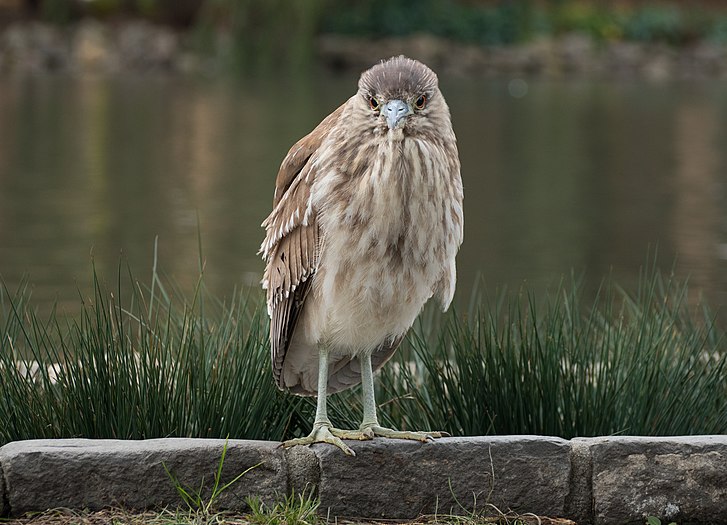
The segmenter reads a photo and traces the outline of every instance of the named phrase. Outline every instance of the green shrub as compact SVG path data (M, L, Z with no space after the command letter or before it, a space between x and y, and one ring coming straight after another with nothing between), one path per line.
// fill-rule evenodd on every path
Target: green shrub
M677 8L653 7L648 7L636 11L632 16L627 19L624 25L624 36L630 40L650 42L660 41L677 44L681 42L688 31L688 22L685 14Z
M410 35L416 33L427 33L450 39L487 45L502 45L524 40L533 35L539 12L531 2L507 2L485 6L450 0L407 0L359 2L347 0L337 4L338 10L331 9L321 13L321 30L325 32L377 37Z

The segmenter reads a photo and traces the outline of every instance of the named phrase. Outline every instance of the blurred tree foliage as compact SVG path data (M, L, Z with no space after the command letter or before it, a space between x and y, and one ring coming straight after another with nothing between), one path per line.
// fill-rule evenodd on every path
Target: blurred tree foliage
M220 54L233 65L255 69L282 66L307 66L313 54L315 37L324 32L377 38L424 33L458 41L488 46L505 45L527 41L542 35L553 36L569 32L579 32L600 40L627 40L683 45L698 40L727 41L727 10L699 8L684 3L650 2L619 3L576 0L220 0L24 0L32 15L57 23L66 23L85 16L108 18L139 17L192 30L192 45L212 53Z
M258 69L282 65L298 69L310 62L314 46L314 39L318 31L328 0L205 0L199 9L196 24L196 44L209 52L218 49L226 49L230 56L225 57L231 65L244 69Z
M402 36L414 33L429 33L446 38L488 45L501 45L526 40L534 35L543 21L544 11L535 8L535 3L527 0L478 3L449 0L399 0L392 2L385 0L373 0L369 2L361 2L354 0L344 0L338 2L339 9L322 20L322 29L327 32L379 37L388 36Z

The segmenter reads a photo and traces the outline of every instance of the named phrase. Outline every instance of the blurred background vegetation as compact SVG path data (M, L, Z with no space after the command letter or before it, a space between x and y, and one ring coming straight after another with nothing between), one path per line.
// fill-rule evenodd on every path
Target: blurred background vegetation
M696 41L727 42L727 6L718 1L676 2L660 1L538 0L374 0L365 2L353 0L63 0L0 0L0 20L31 19L63 25L91 17L110 22L133 18L171 26L188 34L188 45L197 50L218 51L222 42L235 64L247 67L308 64L314 54L316 37L322 34L335 34L370 38L397 37L424 33L458 42L487 46L502 46L527 42L544 37L554 37L573 32L589 36L598 42L617 40L660 43L676 46L688 45Z

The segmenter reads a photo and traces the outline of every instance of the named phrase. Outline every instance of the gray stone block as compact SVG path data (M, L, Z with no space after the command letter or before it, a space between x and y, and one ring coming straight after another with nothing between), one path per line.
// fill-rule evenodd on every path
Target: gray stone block
M570 442L557 438L527 436L498 437L443 438L429 443L379 439L352 444L356 457L346 456L333 446L316 445L312 447L320 462L319 495L323 512L330 508L331 516L400 519L413 518L423 514L465 514L474 510L484 510L489 503L504 511L513 510L554 517L563 516L569 488L570 466Z
M13 515L58 507L95 509L115 505L135 509L184 505L163 467L163 463L182 483L193 489L203 488L203 497L208 497L224 445L224 440L189 439L160 439L134 441L69 439L65 440L35 440L9 443L0 449L0 459L7 484L7 503ZM287 476L283 451L273 442L230 440L223 468L222 481L228 481L247 468L260 463L226 491L218 500L219 508L243 509L245 496L256 495L270 501L287 490Z
M4 516L10 511L7 507L7 497L5 481L1 463L0 466L0 517Z
M346 456L338 449L327 444L281 450L275 442L229 441L222 482L261 462L218 499L218 508L243 510L245 496L256 495L269 502L289 492L317 489L322 512L331 511L331 516L404 519L424 514L463 514L495 505L500 509L573 519L585 525L642 524L647 514L678 523L727 524L727 436L704 436L669 438L620 437L575 439L571 442L556 438L527 436L447 438L428 443L377 439L367 442L351 442L357 457ZM224 444L224 440L172 439L139 441L81 440L40 440L11 443L0 448L0 513L17 515L30 511L59 507L95 509L118 504L133 509L181 505L181 500L162 467L163 462L183 484L195 490L203 486L203 498L208 498Z
M317 488L320 481L320 465L317 456L311 448L303 446L297 446L285 450L285 458L287 463L288 475L288 490L295 494L301 495L303 494L317 496Z
M697 436L693 437L631 437L597 438L590 441L593 471L594 524L599 525L643 524L645 516L652 515L665 520L681 523L696 523L727 524L727 436Z
M589 524L593 522L592 477L592 458L588 439L573 439L571 443L571 463L570 492L566 500L566 516L580 524Z

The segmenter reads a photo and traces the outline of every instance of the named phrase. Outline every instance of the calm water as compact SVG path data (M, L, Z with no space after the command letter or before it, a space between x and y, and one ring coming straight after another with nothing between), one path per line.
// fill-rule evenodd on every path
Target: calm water
M159 239L159 267L189 291L199 275L198 237L202 242L206 282L216 294L229 297L234 287L259 282L263 265L256 253L263 234L259 224L269 211L276 170L289 146L354 91L357 77L319 77L305 81L238 83L172 78L37 77L0 79L0 275L11 288L29 274L36 304L47 305L57 299L68 312L77 310L79 288L87 294L92 259L106 279L113 284L122 253L140 280L149 280L155 236ZM466 197L466 235L459 261L461 301L481 274L489 288L526 284L537 291L575 270L593 287L610 272L628 286L633 285L650 249L657 247L661 264L668 269L676 258L680 275L689 275L692 288L704 291L716 307L727 301L727 84L557 81L484 81L449 79L442 86L451 107L460 148Z

